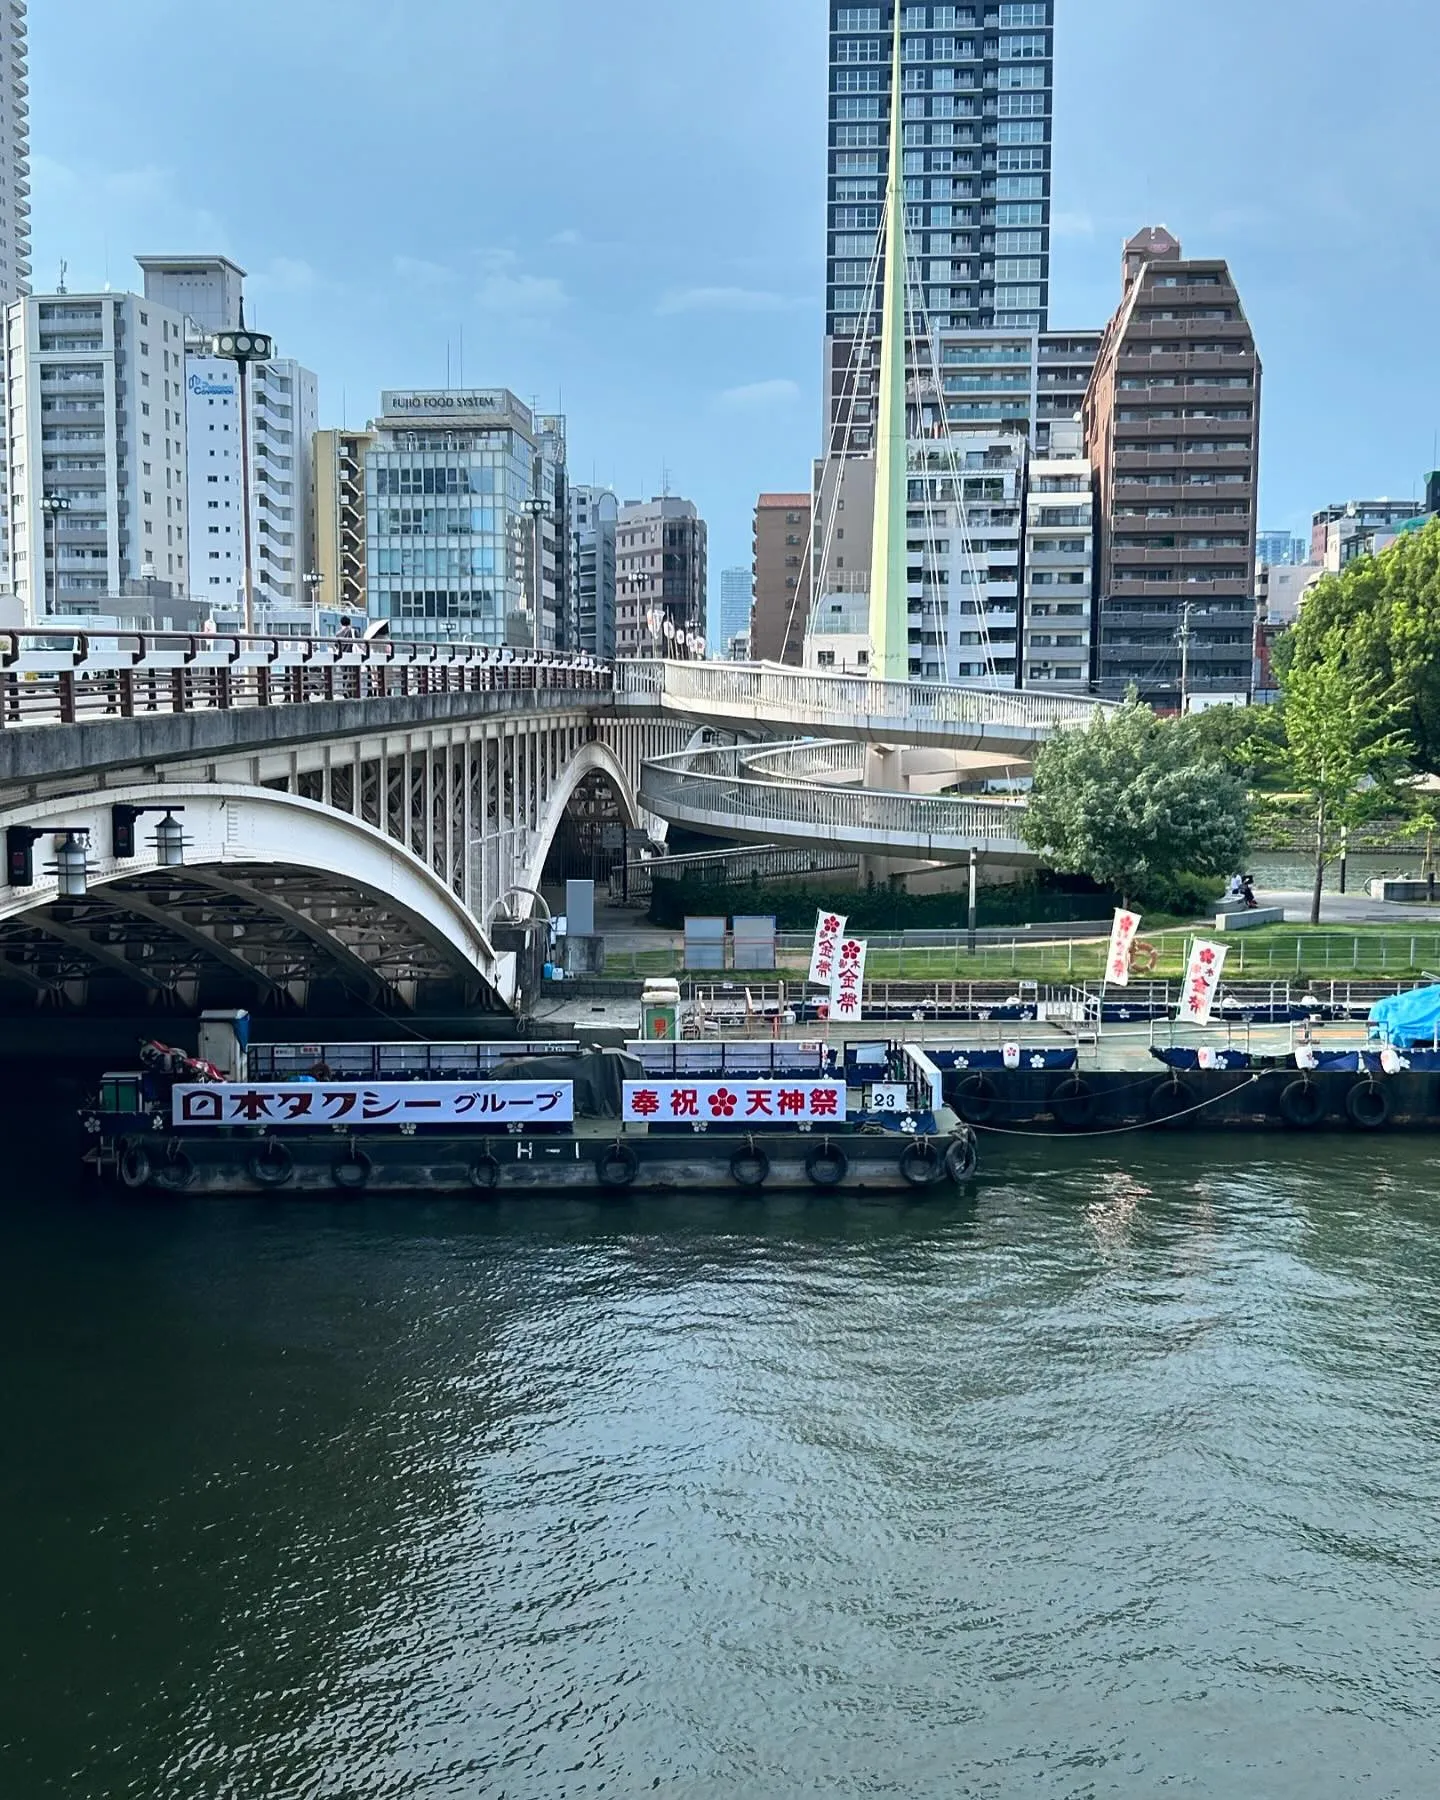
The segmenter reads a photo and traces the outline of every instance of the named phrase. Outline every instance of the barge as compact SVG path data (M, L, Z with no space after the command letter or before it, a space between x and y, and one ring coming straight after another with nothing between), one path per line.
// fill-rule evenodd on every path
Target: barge
M708 1190L876 1195L920 1192L966 1184L977 1170L976 1135L944 1103L940 1070L914 1046L769 1042L631 1046L639 1055L560 1044L330 1045L249 1048L240 1042L217 1045L212 1033L205 1060L150 1045L139 1069L108 1073L83 1121L91 1142L85 1159L100 1180L125 1191L173 1195L354 1195L364 1192L427 1195L612 1197Z

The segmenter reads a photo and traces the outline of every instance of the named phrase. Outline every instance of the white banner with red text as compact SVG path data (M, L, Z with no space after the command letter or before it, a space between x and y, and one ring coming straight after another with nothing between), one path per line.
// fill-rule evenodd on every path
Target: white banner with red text
M629 1082L624 1084L623 1118L628 1122L654 1124L781 1124L814 1123L843 1124L846 1114L847 1086L841 1082L733 1080L668 1080Z
M1140 914L1117 908L1114 916L1105 977L1108 984L1124 987L1129 985L1131 970L1131 957L1141 922Z
M175 1126L249 1125L270 1128L333 1126L350 1128L413 1125L458 1126L573 1123L574 1114L572 1082L396 1082L357 1083L315 1081L276 1083L176 1085L172 1098L172 1119Z
M821 911L818 915L808 980L812 983L830 985L836 969L838 951L845 934L846 916Z
M1197 939L1192 947L1177 1018L1179 1023L1204 1026L1209 1024L1219 995L1220 981L1228 946Z
M864 979L868 948L867 941L844 937L839 944L835 971L832 979L830 1017L845 1023L860 1023L863 1019Z

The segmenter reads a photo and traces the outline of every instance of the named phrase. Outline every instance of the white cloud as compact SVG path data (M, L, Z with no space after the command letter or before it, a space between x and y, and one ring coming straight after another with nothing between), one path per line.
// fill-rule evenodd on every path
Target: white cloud
M716 397L715 406L722 411L752 413L789 405L799 398L801 391L798 383L791 379L779 378L742 385L724 391Z
M483 281L476 295L477 304L486 311L515 315L551 315L563 309L569 302L563 285L558 279L505 271L495 271Z
M578 229L572 228L565 228L553 234L549 240L551 245L562 247L575 247L583 244L585 240L582 233Z
M398 279L409 284L419 286L440 286L454 279L454 271L447 266L421 258L399 255L392 259L393 271Z
M656 310L662 317L694 312L768 313L785 311L809 305L809 300L787 297L770 291L749 289L732 286L703 286L668 290L657 303Z
M303 259L280 256L274 258L262 269L254 271L249 278L252 287L271 292L289 294L309 293L324 285L321 275L312 264Z
M1052 235L1061 238L1086 238L1094 236L1096 228L1094 220L1090 214L1082 212L1061 212L1054 215L1052 222Z

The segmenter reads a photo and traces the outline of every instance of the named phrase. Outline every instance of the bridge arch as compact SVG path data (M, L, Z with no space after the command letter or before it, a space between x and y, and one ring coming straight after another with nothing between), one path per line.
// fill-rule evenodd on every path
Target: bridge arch
M625 768L613 751L603 742L596 740L583 745L560 774L549 796L534 836L523 882L525 886L538 889L568 810L586 785L602 782L609 790L626 826L638 829L642 821L636 793Z
M84 798L34 803L7 811L6 824L36 830L34 886L0 888L0 978L65 996L67 971L93 966L183 1003L197 991L201 972L222 971L299 1002L317 976L377 998L411 1004L431 984L509 1003L514 997L515 959L496 953L478 922L454 892L416 854L352 815L272 788L175 782L120 788ZM149 816L137 821L133 859L113 856L113 807L175 809L186 838L183 867L167 868L158 863ZM87 892L83 899L62 899L49 862L56 830L88 832Z

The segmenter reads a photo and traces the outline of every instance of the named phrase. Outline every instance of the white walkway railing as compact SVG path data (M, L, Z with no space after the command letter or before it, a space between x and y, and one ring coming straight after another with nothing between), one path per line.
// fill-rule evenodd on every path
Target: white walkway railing
M1031 749L1057 728L1082 725L1114 705L1082 696L968 686L878 681L861 677L803 672L775 666L673 661L622 661L615 666L617 704L660 705L720 725L768 726L789 732L809 727L828 736L854 736L873 741L1002 751Z
M640 805L670 822L746 841L819 843L850 848L862 853L941 861L964 860L972 849L1009 861L1034 860L1022 837L1024 803L874 791L855 785L863 774L864 750L860 744L803 742L764 749L737 747L690 752L645 763L641 774Z

